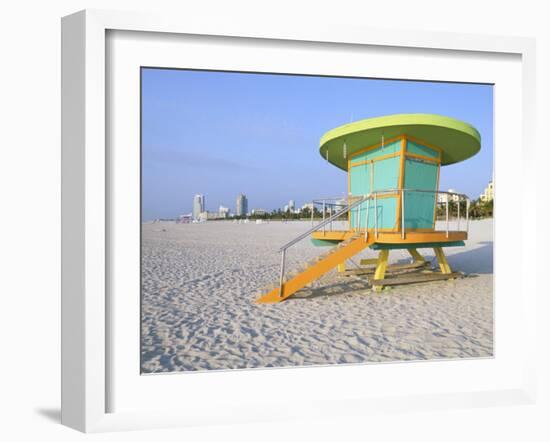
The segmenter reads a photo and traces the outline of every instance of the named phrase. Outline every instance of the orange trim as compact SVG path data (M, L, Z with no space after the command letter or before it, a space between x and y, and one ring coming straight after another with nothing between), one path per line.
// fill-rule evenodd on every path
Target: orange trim
M351 191L351 169L350 167L351 161L348 157L348 162L347 160L348 166L348 193L347 198L348 202L348 206L349 208L350 200L349 202ZM351 228L350 219L350 211L349 209L347 213L348 217L348 226L350 226Z
M426 161L430 162L437 163L439 164L441 160L438 158L434 158L422 155L406 152L406 156L410 158L420 159Z
M380 142L376 144L359 150L359 151L355 152L352 154L350 154L350 158L351 158L365 152L382 146L382 142ZM385 139L383 144L385 145L389 143L392 143L397 140L403 137L403 135L400 135L386 140Z
M404 188L405 160L406 148L407 141L406 143L406 136L404 135L402 139L401 149L400 170L398 186L398 189L401 190ZM401 195L399 195L398 200L397 210L396 217L396 229L400 224L402 213L403 207Z
M398 191L392 192L388 191L388 192L381 195L379 195L375 198L377 198L380 200L387 198L394 198L397 196L399 196L399 192ZM355 196L358 198L364 195L362 194L360 195L353 195L351 196ZM374 197L373 198L374 200Z
M400 151L392 154L388 154L371 160L365 160L355 163L352 164L351 161L349 167L355 167L363 165L369 163L379 161L396 157L401 155Z
M378 195L377 198L378 199L394 198L399 196L399 192L394 192L392 193L387 193L382 195Z

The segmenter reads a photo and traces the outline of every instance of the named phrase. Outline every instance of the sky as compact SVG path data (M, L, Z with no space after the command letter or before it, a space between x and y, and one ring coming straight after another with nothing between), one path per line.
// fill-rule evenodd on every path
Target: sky
M207 210L216 212L221 204L235 211L236 196L242 192L248 197L248 209L261 208L269 210L283 207L292 198L298 207L314 199L344 195L347 191L347 176L345 172L326 162L319 154L319 140L324 133L340 125L367 118L397 113L432 113L457 118L473 125L481 133L481 151L473 157L461 163L442 167L440 177L440 190L453 189L476 200L492 178L493 156L493 89L491 85L327 77L142 68L142 220L174 217L192 212L193 195L205 194Z

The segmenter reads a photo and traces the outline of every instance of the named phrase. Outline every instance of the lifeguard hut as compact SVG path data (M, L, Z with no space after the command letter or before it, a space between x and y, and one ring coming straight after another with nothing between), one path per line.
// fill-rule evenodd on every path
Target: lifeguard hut
M429 114L399 114L361 120L335 128L324 134L320 142L320 154L326 161L347 172L348 198L324 198L313 202L320 210L323 219L315 225L312 212L312 228L280 248L281 268L278 281L261 293L258 303L275 303L284 300L334 268L343 274L366 275L376 292L389 285L455 278L462 275L452 271L443 252L444 247L463 246L468 236L468 215L470 201L466 195L438 190L441 166L457 163L475 155L480 149L480 134L474 127L464 122L444 116ZM292 272L285 272L286 251L299 241L309 237L318 246L332 246L329 250ZM389 251L402 248L409 252L413 260L410 264L388 265ZM374 259L362 259L359 268L345 269L346 261L368 248L377 251L379 256ZM430 271L427 263L417 250L423 248L433 248L439 265L439 271Z

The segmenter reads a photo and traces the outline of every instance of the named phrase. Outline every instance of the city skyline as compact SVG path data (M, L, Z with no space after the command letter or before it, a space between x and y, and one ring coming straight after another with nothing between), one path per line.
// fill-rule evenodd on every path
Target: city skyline
M192 196L199 193L207 196L210 207L214 209L221 204L235 210L235 196L243 191L250 201L249 208L262 208L271 211L288 203L287 195L301 205L323 196L346 196L346 174L326 162L319 154L319 140L326 131L351 121L394 113L433 113L447 115L470 123L481 132L482 150L466 164L447 165L441 177L440 189L453 188L475 200L483 192L493 173L493 132L492 121L493 88L489 85L264 74L171 70L144 68L142 72L142 219L172 218L192 211Z
M266 206L260 204L249 209L248 199L244 193L239 193L237 196L237 200L234 209L236 210L230 210L232 209L231 205L225 206L225 202L218 202L212 203L213 207L218 207L218 213L226 212L238 216L243 216L250 213L254 210L265 210L270 213L275 210L281 209L285 211L287 207L290 210L297 210L300 206L300 204L296 204L294 199L289 199L286 204L275 207L265 208ZM187 215L192 215L195 219L199 218L200 213L205 212L211 212L205 202L207 199L205 194L195 194L192 199L191 208L190 210L184 210L176 216ZM243 208L243 212L239 211L239 205L238 201L240 196L244 197L246 202ZM201 201L200 210L195 211L196 200ZM302 206L307 205L312 201L305 201Z
M291 210L303 210L304 207L311 206L312 200L305 201L301 204L297 204L294 199L289 199L286 203L275 207L265 208L267 206L259 204L248 210L245 210L244 215L239 215L236 204L235 211L231 211L231 206L224 206L224 203L215 203L214 206L218 206L218 212L222 213L222 209L229 209L228 214L239 216L248 215L255 211L261 210L270 213L279 210L286 211L287 208ZM483 201L493 200L493 181L491 178L487 183L484 189L477 198L471 198L472 201L478 200ZM442 191L457 193L461 193L459 189L448 188L450 189L439 189ZM181 213L173 217L174 219L179 216L191 214L193 212L183 211ZM445 194L438 195L438 200L443 201L445 200ZM205 212L209 212L208 207L204 206L203 211ZM206 195L200 194L203 198L203 201L206 201ZM237 197L243 195L246 199L246 194L240 193ZM346 198L346 194L342 194L342 199ZM452 200L456 200L456 196L455 198ZM248 198L247 200L247 206L248 204Z

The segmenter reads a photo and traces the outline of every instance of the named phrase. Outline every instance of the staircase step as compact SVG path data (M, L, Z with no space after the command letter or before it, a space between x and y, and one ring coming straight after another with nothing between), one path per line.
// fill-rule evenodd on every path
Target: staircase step
M288 274L283 287L282 296L279 296L279 286L274 287L266 294L257 300L258 303L277 303L291 296L299 290L313 282L345 260L355 255L366 248L373 243L372 239L365 241L363 237L358 236L354 236L341 243L328 252L317 257L307 262L303 271L294 271Z

